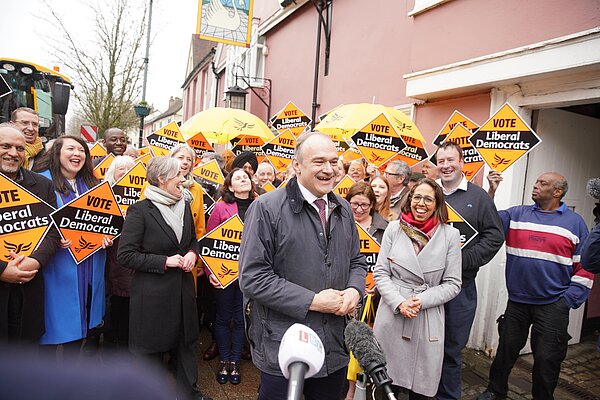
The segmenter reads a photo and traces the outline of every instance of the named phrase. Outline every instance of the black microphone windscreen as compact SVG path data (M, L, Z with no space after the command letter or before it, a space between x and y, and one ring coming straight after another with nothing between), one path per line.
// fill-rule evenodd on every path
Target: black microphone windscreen
M591 178L593 179L589 179L586 186L587 192L591 197L597 200L600 200L600 178Z
M385 357L376 340L371 329L366 323L359 321L352 321L345 327L345 342L348 347L353 353L359 364L363 370L367 371L367 366L371 365L374 363L378 365L385 365L386 363Z

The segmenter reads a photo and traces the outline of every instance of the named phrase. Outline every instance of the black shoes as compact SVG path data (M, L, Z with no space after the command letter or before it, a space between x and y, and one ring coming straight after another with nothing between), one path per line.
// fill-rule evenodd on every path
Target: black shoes
M230 362L230 366L229 379L230 382L235 385L239 384L241 380L241 376L239 368L239 363L237 362Z
M488 389L485 391L476 398L476 400L494 400L505 399L508 397L500 395L499 395Z
M235 362L221 361L219 370L216 374L216 379L219 384L224 384L229 382L235 385L239 384L241 381L241 376L240 372L239 363Z
M220 368L216 375L216 379L219 384L223 384L227 383L229 379L230 365L228 361L221 361L220 364Z

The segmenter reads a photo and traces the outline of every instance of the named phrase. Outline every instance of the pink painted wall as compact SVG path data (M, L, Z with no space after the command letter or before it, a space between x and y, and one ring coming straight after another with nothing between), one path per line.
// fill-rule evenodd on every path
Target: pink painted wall
M575 1L555 0L453 0L413 17L410 59L411 63L408 72L413 72L483 55L502 51L582 31L600 26L600 0L579 0Z
M334 1L329 76L323 77L325 43L322 39L317 116L342 103L375 102L392 106L415 102L406 96L404 74L525 45L600 26L600 0L579 0L575 2L560 0L453 0L413 17L406 16L413 7L413 1L368 0L370 1ZM317 19L317 12L309 2L265 35L270 52L265 61L265 77L273 79L272 114L292 99L306 114L311 115ZM266 17L276 9L272 7L273 0L265 1L265 5L254 15ZM252 106L252 111L265 112Z
M409 68L407 53L409 39L409 25L396 23L394 15L405 15L408 11L405 2L381 0L370 0L368 4L369 17L366 21L359 5L367 3L351 1L334 2L331 44L330 70L327 77L323 77L325 57L325 39L321 41L320 75L318 97L320 105L316 115L321 114L342 103L372 102L374 96L377 103L395 105L409 102L404 96L405 84L401 76ZM317 22L318 15L312 4L306 4L290 18L268 32L266 41L270 51L266 61L265 76L273 79L273 112L279 111L290 99L307 114L311 114ZM394 38L403 38L399 44Z

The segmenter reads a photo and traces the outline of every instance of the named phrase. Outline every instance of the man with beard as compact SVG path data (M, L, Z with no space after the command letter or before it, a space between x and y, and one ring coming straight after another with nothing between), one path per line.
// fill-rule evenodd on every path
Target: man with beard
M38 273L41 266L45 264L54 253L58 245L59 237L57 230L52 227L39 246L29 257L11 252L11 260L7 262L0 260L0 343L21 344L36 344L44 331L44 284L42 274ZM52 206L56 208L56 198L52 183L46 178L23 167L27 152L25 135L12 124L0 124L0 173L29 191Z

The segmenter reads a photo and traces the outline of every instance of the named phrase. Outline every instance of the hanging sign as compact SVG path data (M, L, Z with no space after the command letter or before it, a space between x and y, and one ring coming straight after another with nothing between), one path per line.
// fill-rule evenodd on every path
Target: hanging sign
M176 122L173 121L149 135L146 136L146 139L149 144L150 149L154 156L164 156L169 154L170 150L177 145L185 142L183 137Z
M275 168L278 171L285 171L293 158L295 153L296 139L292 132L290 130L286 130L262 146L262 148L267 158Z
M366 256L365 258L367 266L366 289L372 290L375 285L373 277L373 272L377 259L380 249L380 245L360 224L356 223L357 228L359 237L360 247L360 253Z
M119 206L108 182L103 182L82 195L76 198L51 214L50 215L63 239L70 240L73 244L68 248L76 263L80 263L102 248L102 241L105 236L111 239L118 237L121 233L124 219L120 210Z
M462 148L464 159L463 172L467 180L469 181L473 180L476 175L483 166L484 164L483 159L476 149L469 140L472 134L469 130L459 123L452 130L446 138L444 142L448 141L453 142Z
M95 167L93 171L94 175L95 176L100 180L104 180L106 172L114 160L115 157L114 154L110 153Z
M255 154L257 158L259 165L266 157L262 147L265 143L263 139L259 137L247 135L243 135L232 139L230 142L233 146L231 150L236 157L240 154L244 152L249 151Z
M502 172L542 142L538 135L521 118L509 104L505 103L500 109L473 134L469 140L492 170Z
M113 193L118 204L122 210L127 210L129 206L140 200L142 189L146 181L146 170L145 165L141 162L137 162L131 169L112 186Z
M10 254L11 250L20 255L30 256L44 238L52 223L49 214L55 211L53 207L4 175L0 173L0 219L0 260L7 262L13 260Z
M98 142L97 142L89 149L92 163L97 159L107 156L107 152L105 148Z
M288 129L292 132L295 137L297 137L308 128L312 120L291 101L271 119L272 126L280 133L282 133Z
M246 1L235 0L224 2L221 0L203 0L198 2L198 14L196 28L196 34L199 35L200 39L220 42L228 44L250 48L251 39L252 35L251 32L253 24L253 4L254 0L244 0Z
M474 238L478 235L478 231L456 211L446 202L447 209L448 213L448 224L459 230L460 236L460 240L461 248L465 246Z
M208 233L199 240L200 250L200 256L205 264L224 289L238 278L238 263L243 224L237 213Z
M221 185L224 184L224 177L222 172L218 165L217 161L213 159L209 162L200 165L193 169L193 174L208 181Z
M186 142L194 151L196 155L196 164L200 163L203 155L207 152L214 152L214 149L210 143L206 139L202 132L198 132L193 136L186 141Z
M444 125L433 142L438 147L446 138L449 133L453 130L456 125L460 124L472 133L476 131L479 127L476 123L471 120L458 111L456 109Z
M351 139L356 145L366 160L370 163L378 167L394 156L407 146L398 134L385 115L381 114L364 127L352 135Z

